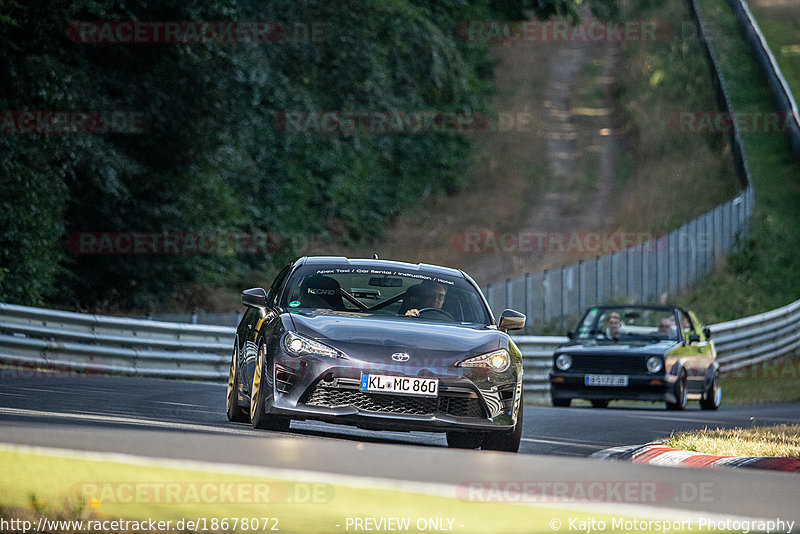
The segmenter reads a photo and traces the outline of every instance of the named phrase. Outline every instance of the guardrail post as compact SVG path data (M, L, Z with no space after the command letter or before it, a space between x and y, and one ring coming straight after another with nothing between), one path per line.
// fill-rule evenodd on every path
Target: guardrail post
M547 323L551 320L550 299L550 282L549 278L550 274L549 270L545 269L543 273L542 282L543 295L542 310L543 321Z

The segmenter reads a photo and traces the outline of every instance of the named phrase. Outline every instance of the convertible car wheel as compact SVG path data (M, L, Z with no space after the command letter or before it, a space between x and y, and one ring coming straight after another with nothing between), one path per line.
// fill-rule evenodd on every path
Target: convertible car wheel
M721 404L722 392L722 385L721 387L719 372L716 370L711 384L707 392L702 397L700 401L700 407L704 410L717 410Z
M552 398L551 396L551 402L554 407L569 407L571 403L571 399L560 399Z
M686 371L683 371L677 382L677 389L675 394L677 401L676 403L667 402L666 406L668 410L684 410L687 404L687 376Z
M471 449L476 449L482 446L482 435L479 433L456 432L446 432L447 443L450 448Z
M234 422L249 422L249 415L238 405L237 396L237 392L239 381L237 358L237 351L234 345L227 385L226 406L228 420Z
M605 408L608 406L609 402L608 400L591 400L591 404L593 408Z
M523 413L524 401L520 398L520 405L516 423L513 430L505 432L494 432L486 433L483 438L482 449L489 450L511 452L518 452L520 444L523 424Z
M265 411L265 402L272 398L272 389L271 370L265 365L266 351L265 343L262 340L257 355L252 387L251 398L250 417L254 428L269 430L288 430L291 422L287 419L267 414Z

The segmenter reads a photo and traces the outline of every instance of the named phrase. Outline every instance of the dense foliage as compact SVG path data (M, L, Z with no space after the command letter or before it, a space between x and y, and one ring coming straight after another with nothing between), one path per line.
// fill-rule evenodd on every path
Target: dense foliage
M120 307L149 307L188 283L216 285L239 283L255 270L265 272L294 255L301 240L336 233L354 241L380 232L384 221L429 192L453 191L461 186L470 153L470 136L450 133L376 134L364 131L324 133L286 131L286 111L439 110L463 114L483 112L491 86L491 68L484 44L454 37L460 20L520 19L524 9L533 8L540 16L575 15L577 0L482 0L302 1L292 2L55 0L25 3L15 0L0 0L0 111L4 112L0 148L0 301L82 307L111 302ZM88 254L67 247L68 238L82 232L268 232L279 236L280 247L272 246L269 254ZM136 21L277 21L280 31L265 42L135 43L86 42L74 34L75 21ZM99 131L20 133L19 112L24 111L87 111L102 114L107 126L114 113L138 122Z

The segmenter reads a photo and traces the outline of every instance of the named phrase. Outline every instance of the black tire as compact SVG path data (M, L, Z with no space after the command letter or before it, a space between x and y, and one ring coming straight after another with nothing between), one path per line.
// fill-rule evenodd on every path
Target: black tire
M607 400L590 400L591 404L593 408L607 408L609 401Z
M569 407L571 403L571 399L557 399L551 396L551 402L554 407Z
M447 443L450 448L469 449L476 449L481 447L483 439L482 434L477 432L473 433L459 432L454 431L446 433Z
M721 404L722 394L722 386L719 371L715 371L713 379L708 391L704 393L700 400L700 407L704 410L717 410Z
M251 421L248 413L238 405L238 396L239 374L236 342L234 345L229 372L226 396L226 407L228 420L232 422L240 422L247 423Z
M512 430L504 432L488 432L483 436L482 450L488 450L510 452L514 453L518 452L521 440L523 422L524 400L521 396L520 401L519 410L516 423Z
M289 429L290 424L290 420L288 419L268 414L265 411L265 401L272 397L272 388L273 382L271 374L272 371L265 366L265 361L267 357L266 345L263 339L259 346L254 373L251 397L250 418L254 428L266 430L284 431Z
M685 410L687 403L687 375L685 370L683 370L677 384L676 397L677 401L676 403L666 402L666 408L669 410L678 411Z

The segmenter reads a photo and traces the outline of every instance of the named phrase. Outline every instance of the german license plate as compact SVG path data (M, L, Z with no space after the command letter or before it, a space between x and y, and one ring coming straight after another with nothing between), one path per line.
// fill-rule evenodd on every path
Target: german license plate
M584 382L586 386L601 386L622 387L626 387L628 384L628 375L599 375L587 374L585 377Z
M438 378L404 377L362 373L360 385L360 389L364 391L375 392L433 397L438 396Z

